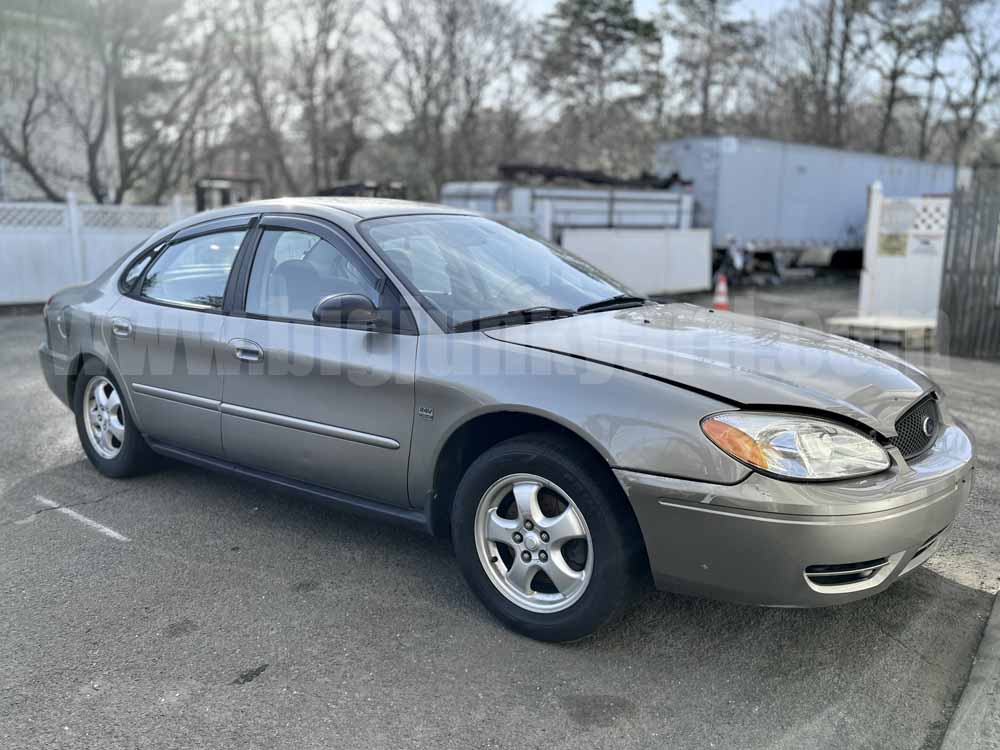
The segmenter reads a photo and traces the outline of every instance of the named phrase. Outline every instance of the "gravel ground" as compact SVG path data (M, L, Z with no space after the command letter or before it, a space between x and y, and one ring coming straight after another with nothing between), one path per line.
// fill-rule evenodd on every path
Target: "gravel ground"
M544 645L516 636L497 625L465 589L447 544L236 480L177 465L138 480L110 481L91 469L77 443L71 415L45 388L33 353L42 332L37 316L0 318L0 543L0 748L488 747L701 748L936 748L968 674L1000 574L997 402L998 364L931 359L927 367L945 384L952 408L978 432L982 466L972 500L931 569L920 569L879 597L841 607L808 611L758 609L658 593L647 595L616 628L573 646ZM64 505L124 537L114 539L39 500Z

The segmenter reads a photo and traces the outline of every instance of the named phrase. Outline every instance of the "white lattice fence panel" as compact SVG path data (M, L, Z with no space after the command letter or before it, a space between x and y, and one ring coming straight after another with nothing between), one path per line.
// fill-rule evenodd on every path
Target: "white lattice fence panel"
M950 198L921 198L918 204L910 232L923 233L946 233L948 228L950 202Z
M79 205L71 193L65 203L0 203L0 304L43 302L54 292L69 284L89 281L129 249L180 215L178 207L93 205Z
M167 208L151 206L120 206L86 205L80 207L82 227L87 228L118 229L145 229L152 230L160 228L169 222L169 212Z
M0 203L0 227L17 227L27 229L39 229L60 228L66 225L66 209L65 205L46 203Z

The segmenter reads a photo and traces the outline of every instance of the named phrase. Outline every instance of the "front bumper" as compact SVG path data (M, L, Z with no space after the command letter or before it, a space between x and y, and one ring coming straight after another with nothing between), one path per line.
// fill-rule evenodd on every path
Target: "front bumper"
M737 485L726 486L617 470L616 475L625 488L641 528L655 582L658 588L768 606L816 607L842 603L878 593L931 557L971 491L974 453L971 437L961 425L948 424L929 453L910 465L896 453L894 468L880 476L834 483L791 483L753 474Z

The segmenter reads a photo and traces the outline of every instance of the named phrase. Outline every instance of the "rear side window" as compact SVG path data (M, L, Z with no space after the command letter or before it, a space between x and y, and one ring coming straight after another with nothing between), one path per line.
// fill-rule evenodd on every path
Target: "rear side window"
M161 248L160 245L145 252L129 266L121 277L119 283L119 287L122 292L127 294L133 290L137 282Z
M207 309L221 309L229 274L246 230L238 230L205 235L185 240L169 246L155 258L141 285L140 296L151 300Z

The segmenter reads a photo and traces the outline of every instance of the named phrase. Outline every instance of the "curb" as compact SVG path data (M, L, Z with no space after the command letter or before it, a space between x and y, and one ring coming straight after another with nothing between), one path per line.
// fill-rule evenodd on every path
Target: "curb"
M991 750L1000 747L1000 593L995 597L993 607L973 663L972 669L958 705L953 713L940 750Z

